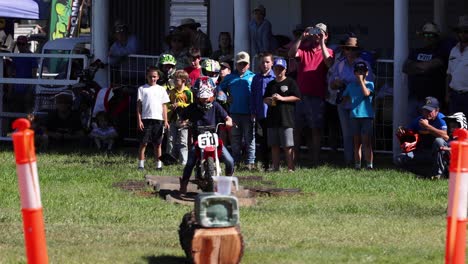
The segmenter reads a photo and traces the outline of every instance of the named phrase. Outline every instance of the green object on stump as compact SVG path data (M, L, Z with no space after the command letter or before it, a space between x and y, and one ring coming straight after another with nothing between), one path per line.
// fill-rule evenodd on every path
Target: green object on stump
M239 222L239 212L238 201L236 197L229 195L220 195L213 193L201 193L196 197L195 202L195 216L198 223L202 226L207 228L214 227L229 227L237 225Z

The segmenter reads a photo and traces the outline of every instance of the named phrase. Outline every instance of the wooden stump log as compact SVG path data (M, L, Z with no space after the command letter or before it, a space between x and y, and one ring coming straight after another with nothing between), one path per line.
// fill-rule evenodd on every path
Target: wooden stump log
M243 253L244 245L242 236L238 225L234 227L214 228L204 228L197 224L193 212L185 214L179 229L179 239L182 247L187 257L194 263L206 264L207 263L231 264L240 263Z

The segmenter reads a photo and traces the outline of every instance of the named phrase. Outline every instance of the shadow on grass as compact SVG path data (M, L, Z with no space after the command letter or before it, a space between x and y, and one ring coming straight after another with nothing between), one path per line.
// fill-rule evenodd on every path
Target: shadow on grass
M149 264L187 264L191 262L186 258L184 257L170 256L166 255L158 256L152 255L154 256L147 256L143 257L147 262Z

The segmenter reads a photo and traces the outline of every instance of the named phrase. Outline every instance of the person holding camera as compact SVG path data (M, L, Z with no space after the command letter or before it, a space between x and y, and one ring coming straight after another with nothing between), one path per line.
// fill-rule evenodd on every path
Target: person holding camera
M307 144L312 154L312 161L315 166L319 161L321 135L324 123L324 118L325 99L327 87L327 74L334 61L334 52L325 45L328 38L327 26L321 22L312 27L308 27L292 46L288 53L289 57L294 57L298 60L297 81L302 98L296 105L295 128L294 138L296 151L295 158L296 160L299 153L298 151L301 145L302 130L306 127L312 131L307 134Z
M375 92L374 91L374 83L366 80L369 70L367 64L363 62L358 62L354 64L354 69L355 81L348 84L343 94L346 100L350 100L351 109L350 113L351 121L351 130L353 135L354 151L355 169L361 169L361 161L362 151L367 164L367 169L373 169L373 157L372 144L373 126L374 112L372 104Z
M353 134L351 130L351 106L350 102L342 102L342 95L347 85L356 81L356 77L354 73L354 64L358 62L366 63L368 69L368 73L365 79L371 82L373 81L373 74L370 65L360 57L360 47L358 44L358 38L351 34L340 47L342 51L342 55L334 64L330 69L328 81L329 89L327 100L330 104L336 104L342 133L344 154L344 159L346 166L351 166L354 160L353 139Z

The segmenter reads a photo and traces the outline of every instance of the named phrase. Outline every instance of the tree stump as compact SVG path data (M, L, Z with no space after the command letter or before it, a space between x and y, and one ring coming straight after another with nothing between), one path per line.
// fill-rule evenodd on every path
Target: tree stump
M238 225L234 227L214 228L203 228L196 222L194 212L185 214L179 228L179 239L182 247L187 257L194 263L206 264L207 263L216 263L223 264L240 263L243 253L244 245L242 236Z

